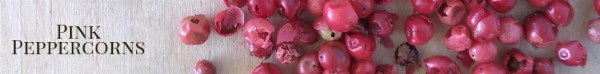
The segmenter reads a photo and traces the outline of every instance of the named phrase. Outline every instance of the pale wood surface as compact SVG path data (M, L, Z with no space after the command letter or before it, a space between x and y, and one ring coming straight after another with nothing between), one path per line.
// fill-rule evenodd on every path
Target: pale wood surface
M212 61L220 74L249 74L255 66L261 62L259 59L250 56L245 42L239 32L230 37L221 37L212 30L209 40L203 45L183 45L177 36L178 25L182 18L189 15L200 14L208 15L211 22L214 15L225 7L221 0L0 0L0 40L0 46L3 50L0 54L0 74L35 74L39 73L64 74L83 74L87 73L100 74L192 74L195 62L201 59L206 59ZM146 53L141 55L38 55L12 55L13 44L11 40L34 41L50 42L61 41L136 41L145 42ZM587 67L567 67L554 60L555 69L558 74L587 74L600 73L600 61L598 56L600 46L591 42L586 36L586 28L588 20L598 17L593 9L592 0L569 0L576 11L576 15L570 26L560 28L558 41L580 40L587 49L588 54ZM446 50L442 41L443 35L450 27L441 24L435 15L430 15L436 24L436 34L426 45L418 47L421 59L435 55L447 55L460 65L458 60L454 58L457 53ZM79 40L57 39L56 24L95 26L102 26L98 31L101 39L95 40L77 39ZM402 26L405 17L412 14L412 9L409 0L396 0L393 5L378 6L377 10L386 10L398 14L401 18L392 37L396 44L406 41L404 35ZM513 45L498 44L501 49L498 56L504 56L505 50L513 47L522 49L525 53L535 57L553 58L553 50L556 43L546 48L533 48L528 41L522 40L519 44ZM509 13L522 22L525 16L538 9L531 6L524 0L518 0L517 6ZM378 45L374 58L376 64L392 64L393 57L391 50ZM265 62L277 63L287 74L295 72L295 65L282 65L272 58ZM286 21L281 16L277 15L268 18L278 27ZM324 41L320 41L318 44L302 47L307 51L313 51ZM302 17L311 24L315 17L305 12ZM252 19L245 6L243 9L246 13L246 20ZM462 67L463 73L470 73L470 68ZM404 74L404 68L399 66L399 72ZM418 73L423 74L425 69L419 69Z

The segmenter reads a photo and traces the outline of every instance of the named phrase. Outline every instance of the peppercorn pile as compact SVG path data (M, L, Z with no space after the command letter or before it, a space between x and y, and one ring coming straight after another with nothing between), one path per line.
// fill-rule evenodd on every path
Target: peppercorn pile
M410 0L414 13L406 17L404 24L398 23L400 17L396 14L375 7L391 5L394 0L223 0L228 8L217 13L211 24L202 13L184 18L180 24L181 28L179 32L180 38L184 44L193 45L199 45L204 43L210 34L210 24L217 33L224 38L236 33L240 28L251 55L263 60L270 59L276 59L284 65L298 65L294 73L303 74L376 74L398 74L397 66L405 67L407 74L412 74L416 69L424 68L427 74L463 74L460 65L473 70L469 73L478 74L555 74L553 60L557 60L565 66L585 66L587 59L586 48L576 40L561 42L557 41L559 28L569 26L574 17L574 10L568 0L527 0L528 4L537 8L536 12L529 13L522 22L509 15L505 15L515 7L517 0ZM451 51L445 53L456 53L456 57L463 65L456 64L449 56L437 55L426 58L419 58L419 50L428 50L418 48L428 43L433 38L436 28L429 14L435 14L442 24L436 26L451 26L443 37L445 48ZM511 48L505 53L501 53L496 41L505 44L518 44L523 38L535 48L555 47L554 58L542 58L530 56L524 53L518 48ZM373 58L375 50L385 48L375 48L378 43L394 51L394 58L386 58L393 59L397 65L391 64L375 65ZM253 74L282 74L279 66L272 63L263 62L253 69ZM600 18L591 20L589 24L588 37L600 45ZM196 73L203 74L213 74L217 72L212 64L206 60L200 60L196 66ZM397 44L392 41L391 34L400 32L395 32L395 26L403 26L406 42ZM276 28L267 18L273 16L277 12L288 20L280 28ZM321 40L325 41L315 52L301 52L302 46L315 44ZM306 10L312 15L318 17L312 23L298 17ZM245 6L253 17L246 22L242 9ZM594 5L600 16L600 0L594 0ZM497 57L503 61L496 62ZM276 58L269 58L272 54ZM377 44L376 37L380 39ZM502 57L498 54L506 54ZM556 46L551 45L558 42Z

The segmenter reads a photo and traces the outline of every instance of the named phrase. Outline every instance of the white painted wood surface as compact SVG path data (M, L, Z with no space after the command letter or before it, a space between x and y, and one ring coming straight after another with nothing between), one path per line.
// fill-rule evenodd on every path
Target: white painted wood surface
M39 73L62 74L82 74L86 73L99 74L192 74L196 60L205 59L212 61L220 74L248 74L262 61L250 56L245 42L239 32L230 37L221 37L213 30L207 42L202 45L183 45L177 36L178 25L182 18L189 15L202 14L209 16L210 22L217 12L226 8L221 0L0 0L0 48L0 74L35 74ZM12 54L13 45L12 40L52 42L61 41L79 42L125 41L145 42L145 53L140 55L55 55L23 55L21 50L17 55ZM576 15L570 26L560 28L558 41L579 40L587 49L588 54L587 67L567 67L554 60L555 69L558 74L588 74L599 73L600 65L598 57L600 45L592 43L586 36L586 27L589 20L598 17L593 9L593 0L569 0L575 9ZM435 15L429 15L435 22L436 34L425 46L418 46L422 59L435 55L445 55L451 57L455 63L461 64L457 59L453 58L457 53L446 50L442 42L443 35L450 27L441 24ZM57 39L56 24L63 24L75 26L101 26L98 32L102 39L76 39L72 40L66 39ZM392 37L396 44L406 41L404 36L403 29L404 18L413 13L409 0L395 0L393 5L377 6L377 10L386 10L398 14L401 18ZM500 48L498 57L503 57L507 48L519 48L527 54L536 57L554 58L553 50L556 43L546 48L533 48L528 41L522 40L519 44L513 45L498 44ZM509 14L515 16L520 22L524 22L524 17L538 9L531 6L524 0L518 0L517 6ZM375 64L393 64L392 50L385 48L379 44L374 56ZM296 65L282 65L272 58L265 62L277 63L286 74L294 73ZM281 16L277 15L268 18L278 27L286 21ZM316 44L303 47L305 52L314 51L323 41ZM315 17L306 12L302 17L310 24ZM246 14L246 20L252 19L245 6L243 9ZM466 67L462 67L463 73L470 73L471 69ZM399 73L404 73L404 67L399 67ZM423 74L425 69L419 69L417 73Z

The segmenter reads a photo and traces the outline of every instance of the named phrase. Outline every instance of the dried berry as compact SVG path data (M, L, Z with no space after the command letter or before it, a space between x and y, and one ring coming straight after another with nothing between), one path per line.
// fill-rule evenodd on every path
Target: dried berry
M236 33L239 28L243 26L241 25L245 23L244 16L244 14L240 8L234 6L232 7L228 7L228 9L224 10L221 11L216 14L213 22L214 22L213 27L215 29L216 33L222 36L226 36L224 37L230 36L235 33Z
M246 23L244 28L243 35L244 38L250 47L250 51L252 56L255 56L265 60L270 57L270 56L273 51L273 46L274 44L271 37L272 34L275 30L274 26L267 20L262 18L254 18L247 23Z
M203 44L208 38L210 34L210 26L208 22L208 20L206 16L202 14L197 14L199 15L189 16L186 17L181 21L180 26L179 37L182 41L184 44L195 45Z
M413 65L418 62L419 58L419 54L417 48L413 45L408 44L410 43L404 43L400 45L396 48L395 56L396 60L396 64L403 66Z
M216 69L212 63L210 61L206 60L202 59L204 60L201 60L196 63L195 69L195 73L198 74L216 74Z

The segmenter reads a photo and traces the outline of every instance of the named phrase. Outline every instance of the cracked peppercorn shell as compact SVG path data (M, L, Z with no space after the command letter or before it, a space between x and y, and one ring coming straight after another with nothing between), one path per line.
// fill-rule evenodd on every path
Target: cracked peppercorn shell
M231 6L233 7L229 7L225 10L219 11L215 16L213 20L213 27L216 33L222 36L227 37L232 35L236 33L240 28L245 23L244 14L241 9L235 6Z
M277 38L277 44L284 42L291 42L295 44L302 45L308 45L316 43L319 39L319 36L317 31L313 29L314 28L307 24L303 21L299 19L292 19L294 20L289 20L283 25L281 27L278 31Z
M206 16L202 14L197 14L199 15L188 16L183 19L180 24L179 37L184 44L193 45L199 45L204 43L208 38L210 34L210 25Z
M243 36L246 42L250 47L250 51L252 56L255 56L264 60L266 60L272 54L273 50L274 44L271 37L272 34L275 30L274 26L267 20L262 18L253 18L245 24L243 32Z
M460 23L465 19L468 14L468 9L461 1L457 0L449 0L445 2L447 3L442 4L441 8L437 11L437 15L440 21L446 25L456 25Z
M453 25L447 32L444 37L444 41L446 48L450 49L448 50L459 51L464 51L470 47L474 42L471 37L470 35L471 35L469 28L464 25L460 24L456 25Z
M394 22L398 21L399 17L397 14L388 12L383 10L379 11L377 11L373 12L373 13L370 17L368 21L368 27L367 29L370 33L380 37L388 37L394 32L396 23Z
M276 54L276 58L280 63L285 64L293 64L297 62L302 54L301 54L299 49L292 43L290 42L286 42L288 43L283 43L277 44Z
M503 64L510 73L519 74L531 74L533 71L534 63L534 59L530 56L527 55L520 51L522 49L514 48L513 48L508 51L506 56L504 57Z
M408 66L417 64L419 59L419 54L418 50L415 46L408 43L404 43L400 45L396 48L395 55L395 63L402 66Z

